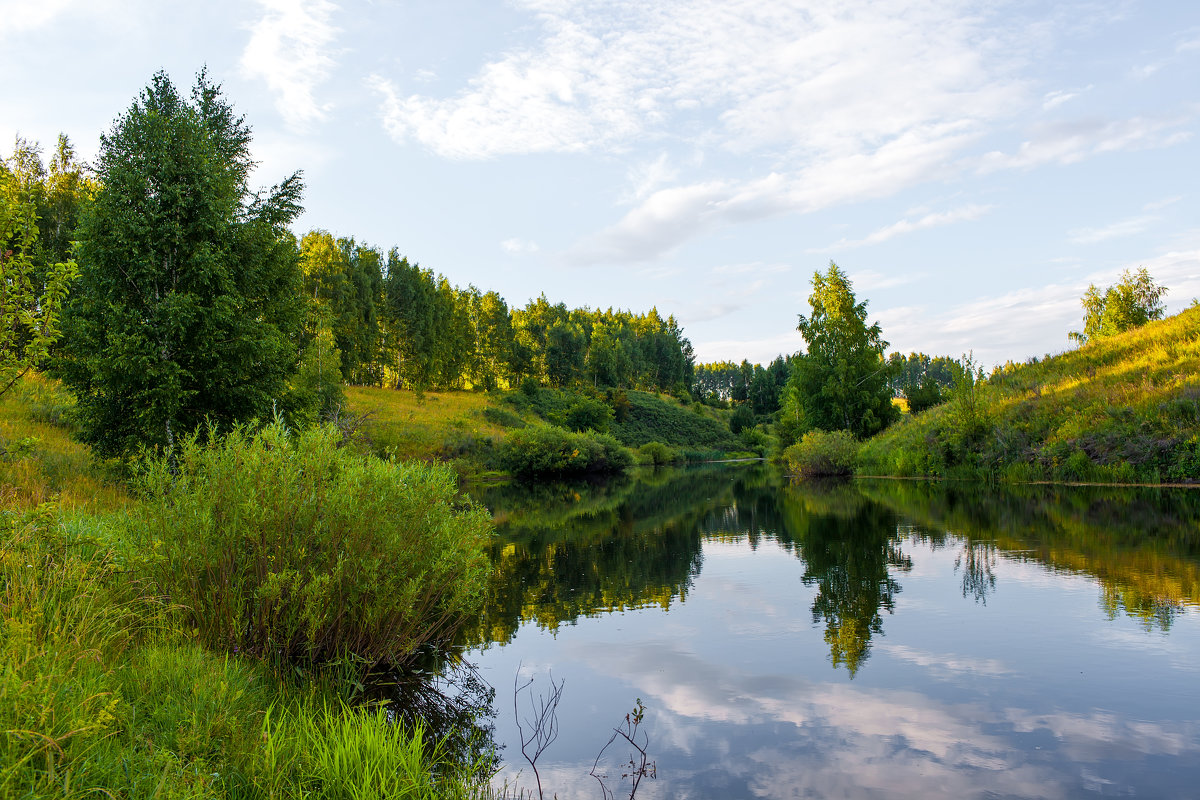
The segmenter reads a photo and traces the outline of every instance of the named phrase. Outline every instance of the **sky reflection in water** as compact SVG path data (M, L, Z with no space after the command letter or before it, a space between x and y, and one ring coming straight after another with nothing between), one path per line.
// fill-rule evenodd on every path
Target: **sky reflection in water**
M538 763L546 787L560 797L600 797L588 769L611 729L640 696L659 778L643 784L638 797L889 797L1188 797L1200 783L1200 639L1196 494L1123 490L959 490L910 483L807 488L783 487L763 469L709 470L663 474L597 489L552 487L524 500L510 488L481 497L506 520L497 543L497 603L470 636L477 649L468 656L497 689L497 732L510 777L524 765L521 784L533 785L516 744L511 689L517 668L546 688L549 672L567 684L558 713L562 734Z

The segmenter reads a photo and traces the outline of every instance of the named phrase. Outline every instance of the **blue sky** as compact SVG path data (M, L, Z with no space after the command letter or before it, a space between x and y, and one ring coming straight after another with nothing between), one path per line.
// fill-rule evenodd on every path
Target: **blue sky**
M553 302L674 313L701 360L766 360L802 347L795 316L806 311L811 275L836 260L895 350L957 355L971 351L984 366L1068 349L1067 331L1081 327L1080 297L1089 283L1111 284L1123 269L1144 266L1166 287L1169 313L1200 297L1200 91L1200 3L1178 1L1044 2L1029 0L629 0L148 2L143 0L0 0L6 46L0 50L0 139L7 154L17 133L50 146L61 130L91 159L103 133L159 68L187 87L203 64L251 124L264 186L302 169L308 189L298 233L317 227L405 254L459 284L497 290L514 306L544 292Z

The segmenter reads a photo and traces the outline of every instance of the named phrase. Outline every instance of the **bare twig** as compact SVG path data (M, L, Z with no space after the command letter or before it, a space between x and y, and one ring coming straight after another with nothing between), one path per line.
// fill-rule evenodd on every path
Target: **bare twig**
M631 782L629 800L634 800L639 786L642 779L648 777L652 780L656 778L656 762L649 761L647 752L648 735L641 730L641 744L638 740L640 726L644 718L645 707L639 697L633 710L626 714L622 725L613 729L613 734L598 754L589 774L597 780L601 788L603 800L615 800L615 794L604 781L610 776L598 772L600 760L611 745L621 738L633 748L634 752L630 754L628 763L622 764L623 771L619 779L629 778Z
M523 684L519 684L520 663L514 678L514 714L520 738L522 754L533 770L538 789L539 800L544 800L542 785L536 762L549 745L557 738L559 731L556 710L566 681L561 679L556 685L551 672L550 679L550 689L547 695L534 694L531 687L535 681L531 677ZM521 723L519 704L520 693L529 689L531 714L525 721L530 730L527 735Z

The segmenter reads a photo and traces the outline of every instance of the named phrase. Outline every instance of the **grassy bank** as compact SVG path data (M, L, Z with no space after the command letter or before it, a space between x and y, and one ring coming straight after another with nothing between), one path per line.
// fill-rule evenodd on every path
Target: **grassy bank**
M464 477L495 475L566 475L620 471L629 463L714 460L733 454L746 454L750 445L729 431L729 412L692 404L685 406L675 399L635 390L610 392L537 388L506 392L425 392L359 387L346 388L350 413L365 416L362 432L375 454L449 464ZM580 465L580 454L597 451L601 455ZM628 458L616 456L612 450L616 445L628 450ZM554 437L555 447L546 447L548 437ZM568 441L563 432L579 437Z
M1011 481L1193 482L1200 479L1200 308L1191 308L1173 317L1036 362L1005 368L947 403L906 419L864 443L858 454L857 470L860 474L981 478Z
M49 382L36 379L0 399L0 731L0 797L97 797L212 798L473 797L487 794L487 758L464 758L456 740L426 731L419 723L399 724L381 707L362 704L361 686L367 670L405 663L429 638L448 638L455 620L474 612L486 570L486 518L463 505L445 468L391 464L355 455L328 429L293 435L277 427L235 435L211 446L197 441L184 446L173 465L146 461L127 485L70 441L65 421L69 401Z

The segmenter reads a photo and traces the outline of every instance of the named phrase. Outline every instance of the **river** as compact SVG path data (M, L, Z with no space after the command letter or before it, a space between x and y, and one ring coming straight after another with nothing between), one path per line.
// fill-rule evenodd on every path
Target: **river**
M484 487L474 493L497 517L493 602L465 634L465 657L497 691L492 722L504 769L495 780L531 790L539 776L547 798L601 798L601 786L589 772L602 748L639 699L646 708L637 732L655 772L638 786L638 798L953 798L1200 797L1200 490L1036 486L1003 488L884 480L795 487L762 464L649 471L608 484ZM537 775L522 758L513 689L523 718L550 696L551 680L563 687L554 715L558 736L537 760ZM628 797L631 748L618 739L595 768L617 797Z

